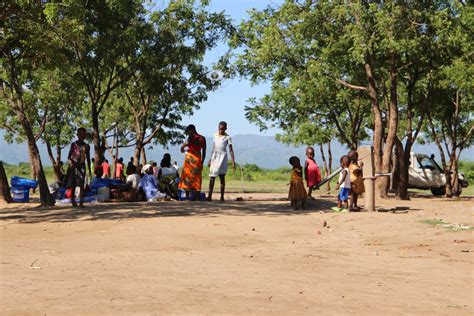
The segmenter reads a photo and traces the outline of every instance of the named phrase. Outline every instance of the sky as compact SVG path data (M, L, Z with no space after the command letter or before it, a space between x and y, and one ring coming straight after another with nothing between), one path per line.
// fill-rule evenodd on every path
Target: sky
M184 118L183 125L192 124L196 125L198 132L203 135L212 136L216 131L219 120L228 122L228 133L232 135L241 134L253 134L269 136L273 136L280 131L277 129L270 129L260 133L258 126L250 123L245 117L244 107L248 105L247 100L252 97L259 98L270 91L270 84L263 84L256 86L252 86L249 81L241 78L234 79L225 81L221 87L217 90L208 94L208 100L202 103L200 109L195 112L193 116ZM209 11L214 12L225 11L232 19L234 23L239 23L248 17L247 11L253 8L262 9L269 5L274 6L281 4L284 0L211 0ZM206 62L214 62L222 54L226 52L226 46L220 45L206 56Z

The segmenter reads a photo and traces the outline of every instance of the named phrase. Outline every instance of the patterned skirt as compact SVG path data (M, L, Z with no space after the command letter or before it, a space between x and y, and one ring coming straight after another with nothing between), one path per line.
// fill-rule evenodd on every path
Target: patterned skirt
M291 182L290 185L288 200L298 200L307 198L307 193L305 189L304 185L302 181L297 181L299 182Z
M179 184L179 188L188 191L200 191L202 182L202 168L201 155L188 151L186 154L181 174L181 179Z

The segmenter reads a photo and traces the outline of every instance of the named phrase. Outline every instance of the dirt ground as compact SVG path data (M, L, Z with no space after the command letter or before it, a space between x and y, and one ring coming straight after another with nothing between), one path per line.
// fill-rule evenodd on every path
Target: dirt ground
M212 202L175 202L99 204L83 210L60 206L48 210L33 208L29 205L0 205L0 311L1 315L20 314L269 314L348 314L369 315L392 314L437 314L474 315L474 230L456 230L457 225L446 227L429 225L425 220L442 219L443 223L473 225L474 199L466 198L458 201L420 197L408 201L386 200L377 202L379 209L400 208L387 212L333 213L328 210L336 204L333 197L312 201L305 211L292 211L287 202L269 198L285 196L272 194L245 194L244 201Z

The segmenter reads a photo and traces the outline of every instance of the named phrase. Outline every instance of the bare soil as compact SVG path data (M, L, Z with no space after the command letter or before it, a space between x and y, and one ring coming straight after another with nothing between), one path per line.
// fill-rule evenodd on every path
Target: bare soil
M346 314L369 315L394 314L432 314L474 315L474 230L455 228L473 226L474 200L469 198L454 201L436 198L416 197L410 201L384 200L377 203L378 208L387 212L333 213L329 209L336 204L333 196L310 202L306 210L295 211L290 209L282 194L231 194L227 203L211 202L103 203L80 210L61 205L51 209L34 208L32 204L0 205L0 311L1 315L22 314L259 314ZM434 226L422 221L436 219L455 226ZM234 201L242 195L245 201Z

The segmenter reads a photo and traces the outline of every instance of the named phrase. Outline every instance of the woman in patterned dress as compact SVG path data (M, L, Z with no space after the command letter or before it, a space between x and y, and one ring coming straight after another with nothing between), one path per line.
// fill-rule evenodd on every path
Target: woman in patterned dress
M181 180L178 187L186 192L186 199L191 195L195 201L198 199L200 194L202 181L202 168L206 153L206 142L205 138L196 132L196 127L192 124L186 127L186 132L188 135L188 139L181 147L181 152L184 153L187 146L187 149L181 175Z

